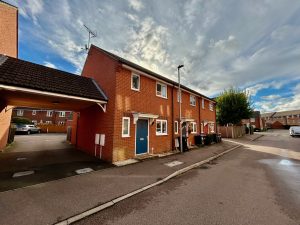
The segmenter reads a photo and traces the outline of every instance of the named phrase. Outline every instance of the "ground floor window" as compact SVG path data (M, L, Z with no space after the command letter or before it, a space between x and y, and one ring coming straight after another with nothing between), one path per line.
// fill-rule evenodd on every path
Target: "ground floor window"
M178 121L174 121L174 130L175 134L178 134Z
M52 121L46 121L46 124L52 124Z
M128 117L123 117L122 120L122 137L129 137L130 135L130 118Z
M202 122L201 125L201 133L204 133L204 127Z
M167 135L167 120L156 120L156 135Z
M197 123L195 122L191 122L191 133L197 133Z
M215 132L214 123L212 123L209 125L210 131L210 133L214 133Z

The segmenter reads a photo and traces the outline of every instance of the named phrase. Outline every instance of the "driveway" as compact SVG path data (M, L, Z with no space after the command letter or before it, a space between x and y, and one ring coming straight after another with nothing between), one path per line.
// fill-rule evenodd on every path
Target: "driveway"
M76 148L65 141L65 134L33 134L31 135L16 135L14 144L1 153L0 154L0 192L49 181L77 175L76 170L86 168L90 168L93 170L100 170L111 166L111 165L76 149ZM29 175L17 177L12 177L18 172L34 173Z
M29 152L45 150L52 150L65 149L70 148L70 144L66 142L66 134L62 133L57 134L53 133L51 134L37 134L23 135L15 135L15 137L14 142L12 146L6 149L6 151L13 152Z

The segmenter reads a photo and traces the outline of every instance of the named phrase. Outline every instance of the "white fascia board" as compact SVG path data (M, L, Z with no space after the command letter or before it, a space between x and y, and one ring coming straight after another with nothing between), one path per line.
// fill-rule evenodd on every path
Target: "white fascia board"
M99 103L107 103L107 101L99 100L95 99L91 99L82 97L68 95L56 93L49 92L45 91L41 91L32 89L19 87L4 85L0 84L0 90L2 89L12 91L20 91L35 94L50 96L63 98L79 100L84 101Z

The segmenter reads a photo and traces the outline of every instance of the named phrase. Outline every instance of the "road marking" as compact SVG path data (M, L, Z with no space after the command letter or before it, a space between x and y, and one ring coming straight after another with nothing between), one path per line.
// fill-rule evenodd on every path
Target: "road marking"
M81 174L88 173L94 171L92 168L82 168L84 169L79 169L75 171L77 174Z
M177 161L173 161L169 163L165 163L166 166L171 167L177 166L183 164L183 162Z
M21 161L26 160L28 159L24 157L20 157L16 159L18 160L16 161Z
M34 174L34 171L30 170L31 171L25 171L14 173L12 177L15 178L29 175Z

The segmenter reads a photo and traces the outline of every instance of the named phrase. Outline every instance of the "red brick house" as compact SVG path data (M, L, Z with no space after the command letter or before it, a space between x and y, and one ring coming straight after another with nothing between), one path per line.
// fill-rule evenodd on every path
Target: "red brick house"
M0 54L7 55L13 57L18 57L18 10L16 7L2 1L0 1ZM5 103L0 101L0 149L2 149L6 146L8 138L10 126L10 121L12 113L12 110L7 110L12 108L12 106L8 106L4 109L1 108Z
M39 109L24 107L17 107L13 109L13 112L12 117L14 117L25 118L29 120L33 123L37 125L38 124L48 124L61 125L65 125L72 112L70 111L61 111L49 109Z
M92 45L90 49L82 72L82 76L93 78L103 90L108 98L105 113L98 110L97 105L81 110L79 116L72 121L78 122L72 126L77 132L73 131L72 142L76 144L78 148L100 157L99 147L95 145L95 133L105 134L105 146L103 147L101 157L105 160L113 162L133 158L141 154L156 154L173 150L175 147L175 139L179 134L178 130L179 114L178 83L104 50ZM216 122L215 101L193 90L183 86L182 89L182 114L184 125L189 126L188 144L194 145L194 135L201 132L210 133L216 131Z

